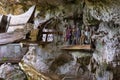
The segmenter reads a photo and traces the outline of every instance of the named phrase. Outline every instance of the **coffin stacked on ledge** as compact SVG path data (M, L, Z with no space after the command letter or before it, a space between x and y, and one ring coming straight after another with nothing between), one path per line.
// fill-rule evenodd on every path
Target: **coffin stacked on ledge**
M19 15L6 15L8 16L2 15L0 17L0 45L3 44L11 43L19 40L23 39L24 37L27 33L27 30L25 33L25 29L24 31L26 23L30 23L33 22L35 11L36 7L34 6L32 6L28 11L23 14ZM20 31L17 30L16 32L16 29L19 29Z
M32 6L28 11L23 14L19 15L0 15L0 64L7 63L19 63L24 55L25 55L27 51L29 46L24 46L24 47L22 46L18 43L12 43L14 42L18 42L24 39L24 38L28 32L28 30L26 30L26 24L28 23L32 23L33 21L36 7L34 6ZM13 44L10 44L11 43Z

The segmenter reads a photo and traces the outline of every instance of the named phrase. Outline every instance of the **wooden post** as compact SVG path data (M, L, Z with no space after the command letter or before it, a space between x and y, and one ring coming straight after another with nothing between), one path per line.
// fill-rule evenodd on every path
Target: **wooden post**
M46 34L46 37L45 42L47 42L48 36L48 34Z

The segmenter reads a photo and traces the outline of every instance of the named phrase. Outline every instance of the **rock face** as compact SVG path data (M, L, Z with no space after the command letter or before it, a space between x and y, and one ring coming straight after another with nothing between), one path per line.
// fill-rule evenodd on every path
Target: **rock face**
M77 80L79 79L93 80L94 76L88 71L87 66L89 63L91 56L91 55L87 53L89 55L85 55L84 53L77 52L68 52L60 51L59 48L55 49L56 47L57 46L52 47L51 44L45 46L47 47L43 48L42 48L37 45L34 44L29 47L29 50L23 58L21 63L20 64L21 68L25 71L27 75L30 80L43 78L43 79L47 80L51 79L49 80L61 80L61 79L65 80L70 79L74 79L72 80L77 79ZM78 57L74 57L76 53L79 57L78 58L82 58L81 59L78 60L78 63L76 58ZM89 77L86 79L86 78L88 75ZM85 57L83 58L81 57ZM54 49L51 49L52 48ZM74 56L73 55L74 53Z
M87 7L88 7L90 11L89 11L92 17L93 16L95 19L100 20L105 22L106 20L106 22L113 21L114 21L114 22L119 24L119 19L120 21L119 16L120 14L119 13L120 9L119 8L120 6L119 5L120 1L119 0L115 1L114 0L106 1L108 0L104 1L100 1L100 0L98 2L94 3L94 1L92 2L91 0L91 2L88 0L86 1Z
M113 27L114 25L115 24L107 23L102 22L99 26L98 33L99 31L99 35L95 35L97 36L93 38L96 38L96 51L93 53L97 53L97 55L101 55L102 58L99 57L99 58L96 57L96 59L100 59L99 61L97 60L97 62L101 62L100 63L105 61L105 62L109 63L115 60L115 59L119 59L116 57L119 57L120 53L119 54L120 50L119 38L120 32L119 33L120 29L118 26L117 28Z
M94 37L96 40L96 49L94 53L93 52L93 57L99 65L105 65L104 63L106 63L106 67L107 66L113 67L114 69L116 68L117 70L118 65L120 68L120 63L119 65L120 61L119 59L120 55L120 44L119 40L120 36L120 28L115 26L114 28L114 25L116 24L111 23L101 22L99 26L99 28L97 32L100 34L96 35L93 35L96 37ZM105 80L107 79L103 79L101 80ZM111 76L110 74L109 76Z
M58 79L69 80L115 80L119 80L120 78L119 74L120 74L120 28L120 4L120 0L83 0L85 1L81 2L82 6L70 3L73 5L60 6L61 10L65 11L65 15L64 13L63 15L61 11L62 17L60 16L57 17L63 18L66 15L74 15L74 11L78 12L78 14L82 14L83 20L82 22L86 25L94 25L99 30L96 30L96 34L93 35L92 38L95 39L95 45L96 47L94 52L93 55L90 56L90 58L81 55L81 52L66 52L60 51L59 46L61 46L64 42L61 40L59 40L58 46L57 43L57 39L55 43L45 46L45 48L44 49L36 45L30 46L29 50L25 56L23 58L21 63L23 63L29 65L30 68L28 72L27 69L24 65L21 65L21 67L25 68L27 72L25 73L29 73L28 75L33 77L36 75L29 75L32 74L30 73L35 74L31 71L30 70L32 66L38 73L45 73L49 74L49 75L53 73L56 75L57 75L57 79L55 77L51 80L60 80ZM64 30L63 27L65 25L61 25L63 26L60 26L61 31ZM38 76L36 77L38 78L32 78L32 80L39 79L38 77L40 77L42 76ZM1 76L1 78L6 78L3 76ZM71 2L73 0L68 0ZM53 16L56 14L52 14ZM55 11L56 13L58 12L56 11ZM63 23L65 22L63 21L62 21ZM83 15L82 13L83 11ZM97 23L97 27L96 25ZM63 76L64 74L64 78Z
M17 65L12 65L9 63L5 64L7 63L5 63L1 65L0 68L0 78L2 78L6 80L25 80L26 78L26 77L23 71L19 69L21 68Z
M103 0L98 0L98 2L96 2L91 0L87 0L85 1L86 5L84 8L83 20L84 24L93 25L94 25L99 29L95 32L98 34L93 35L92 38L95 39L96 42L95 43L96 48L93 54L93 59L95 59L94 65L97 65L97 68L95 72L97 80L113 80L111 79L115 80L120 79L120 76L118 76L120 72L119 73L120 67L120 35L120 20L119 16L120 10L119 5L120 1L119 0L115 1L114 0L106 1L108 0L102 1ZM100 74L102 74L101 78L100 75ZM109 77L112 76L114 77ZM97 27L96 25L97 23ZM106 76L105 74L106 72ZM100 76L97 76L98 75Z
M39 71L44 72L48 72L48 65L44 63L46 62L44 60L50 57L47 57L50 55L46 52L41 50L41 48L40 50L38 46L33 44L33 45L29 47L29 50L23 58L22 61L23 62L32 66L34 66L34 68L35 68ZM43 55L42 56L42 54L43 54Z

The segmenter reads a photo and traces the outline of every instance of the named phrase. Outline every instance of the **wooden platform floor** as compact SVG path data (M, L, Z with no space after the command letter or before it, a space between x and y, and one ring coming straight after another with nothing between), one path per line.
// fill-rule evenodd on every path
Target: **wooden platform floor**
M72 45L68 46L64 46L60 49L65 50L88 50L86 51L92 50L91 45Z

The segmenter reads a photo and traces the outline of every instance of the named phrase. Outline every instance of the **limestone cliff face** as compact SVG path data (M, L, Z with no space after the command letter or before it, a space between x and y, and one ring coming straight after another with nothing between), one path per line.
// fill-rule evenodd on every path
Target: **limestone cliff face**
M95 27L98 27L97 33L98 33L97 35L93 35L92 38L93 38L97 41L95 42L96 48L93 54L93 57L99 65L99 67L96 72L97 73L101 72L101 71L103 71L104 76L101 78L97 77L98 80L100 79L105 80L107 79L108 80L107 78L103 78L104 77L106 72L102 69L99 70L102 70L98 71L100 67L102 66L100 65L106 65L108 67L112 67L112 69L115 69L110 71L113 71L113 76L114 74L114 79L119 79L120 77L117 76L118 73L119 75L119 71L118 67L120 67L120 17L119 19L120 13L119 15L120 11L120 7L119 5L120 1L119 0L117 1L111 0L110 2L106 2L106 3L101 1L101 2L92 3L86 0L86 4L87 6L85 7L88 7L84 9L88 10L83 12L90 15L89 16L84 18L86 21L87 22L83 21L85 22L83 23L87 23L91 21L94 22L94 20L92 19L86 20L87 18L91 17L97 20L98 22L99 20L99 25ZM104 68L106 71L105 66L103 67L101 68ZM114 71L115 70L117 70L117 72Z
M96 63L93 63L94 66L97 62L97 68L95 72L94 70L95 76L95 78L98 80L112 80L113 78L114 77L114 79L119 80L120 78L119 76L115 77L117 75L119 75L120 68L119 70L120 64L120 4L120 0L83 0L73 4L71 3L67 3L61 2L63 0L59 0L59 2L52 0L54 2L49 4L47 4L44 2L48 0L36 0L34 0L39 2L37 3L45 4L45 6L39 7L41 6L37 5L40 10L40 16L44 14L45 10L49 9L47 10L49 11L45 11L50 13L51 11L52 10L52 16L56 16L57 15L54 15L58 13L57 17L58 17L62 20L63 17L70 16L74 16L74 13L78 13L75 15L82 14L83 19L83 23L86 25L97 25L98 30L96 32L99 34L95 34L91 37L96 40L95 44L96 48L94 52L93 53L92 58L95 59ZM66 64L61 64L62 60L63 61L67 58L62 59L57 56L60 56L56 53L60 52L58 53L60 54L64 52L58 51L58 47L62 45L58 45L56 47L54 43L52 46L50 44L50 48L46 49L49 51L45 52L42 51L37 53L39 53L39 55L34 55L36 56L26 54L23 59L26 63L28 58L28 64L31 64L35 67L33 68L38 68L38 71L43 70L43 72L46 72L42 69L49 70L49 68L50 64L54 64L56 65L51 67L51 68L55 68L57 73L66 74L70 72L69 68L72 69L75 67L76 70L76 64L73 64L74 61L71 59L71 55L70 57L70 61L68 58L68 62L64 63ZM36 61L30 61L31 57L32 56L33 58L35 57ZM57 48L55 53L53 49L53 48L53 46ZM50 60L48 56L53 56L51 62ZM60 28L63 28L64 25L60 23ZM56 64L56 61L58 60L60 63L60 64ZM46 65L47 61L46 63L47 59L50 63ZM48 53L54 53L54 55L52 54L49 55ZM81 53L79 52L80 54L76 56L81 56ZM54 7L57 9L50 9ZM84 68L83 70L79 72L84 72ZM71 1L73 0L64 0L67 1ZM33 5L32 4L31 1L29 4ZM48 7L44 7L47 5L49 5ZM15 9L13 12L17 12ZM40 66L40 65L42 66L40 68L37 67ZM10 9L6 9L5 11L9 10ZM90 73L90 71L86 71L89 73ZM79 0L75 0L73 1L78 1ZM3 11L5 6L3 7ZM47 57L43 57L47 55ZM101 74L102 72L102 76L101 78ZM109 77L112 75L113 77ZM73 53L72 58L74 55ZM39 59L36 58L37 56ZM56 59L58 58L61 60ZM45 62L42 63L42 61L43 61ZM13 7L17 8L14 6L13 6ZM18 8L21 9L21 8L22 7ZM64 14L62 12L63 10ZM60 42L63 43L63 41ZM60 67L57 66L61 65L60 66ZM72 73L75 74L75 73L76 72ZM60 4L57 3L59 3L60 1ZM41 63L39 64L40 61ZM83 11L83 15L82 13ZM44 16L46 16L45 14ZM30 62L34 62L32 63ZM42 65L40 64L44 64ZM90 66L92 66L91 64ZM43 66L44 65L44 68Z
M96 59L98 59L102 60L102 62L106 61L107 62L112 62L115 58L116 55L117 57L120 53L120 44L119 40L120 36L120 27L119 29L120 20L119 15L120 17L119 11L120 13L120 8L119 4L120 2L119 0L117 1L112 0L107 2L108 1L102 2L102 1L100 2L92 3L86 0L86 4L88 6L86 6L87 8L85 12L88 12L86 13L90 15L87 17L92 17L97 20L98 20L100 24L96 27L100 27L99 28L97 32L100 34L98 35L94 35L94 36L96 40L96 49L94 53L97 53L97 55L101 55L102 56Z
M105 22L106 20L106 22L113 21L116 23L119 23L119 17L120 13L119 15L120 10L120 6L119 5L120 1L119 0L115 1L114 0L110 0L106 1L108 0L104 1L100 1L100 0L97 2L89 2L89 0L88 1L86 0L87 9L88 8L89 8L91 16L93 16L95 19L100 20Z
M120 54L120 50L119 52L120 48L120 44L119 40L120 36L120 28L118 27L112 27L116 24L103 22L101 23L100 23L98 31L99 33L99 35L96 35L95 39L96 37L96 49L94 53L97 53L97 55L101 55L101 59L100 57L95 59L99 59L102 60L97 62L101 62L105 62L104 61L108 63L113 61L116 57L117 56Z

